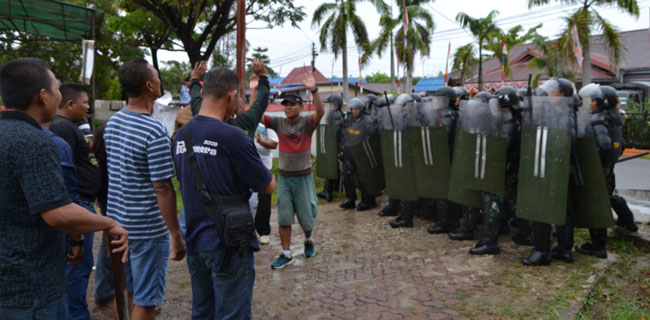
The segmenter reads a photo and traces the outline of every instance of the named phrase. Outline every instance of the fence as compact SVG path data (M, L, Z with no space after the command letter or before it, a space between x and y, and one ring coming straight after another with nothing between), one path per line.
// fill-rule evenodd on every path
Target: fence
M646 112L644 113L627 113L625 116L625 124L623 130L624 130L625 148L650 149L650 114Z

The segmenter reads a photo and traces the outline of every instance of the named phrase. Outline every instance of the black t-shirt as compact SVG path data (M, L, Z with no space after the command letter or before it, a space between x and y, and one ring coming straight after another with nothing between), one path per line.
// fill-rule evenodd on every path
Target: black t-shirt
M73 152L76 170L76 176L78 183L80 198L87 201L94 201L100 184L100 172L97 161L90 148L90 146L76 124L69 119L61 115L57 115L50 126L50 130L63 139L70 145Z

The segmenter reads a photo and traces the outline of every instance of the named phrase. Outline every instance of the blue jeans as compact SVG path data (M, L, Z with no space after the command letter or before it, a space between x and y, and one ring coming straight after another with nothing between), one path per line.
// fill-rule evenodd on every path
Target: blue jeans
M128 293L133 293L133 303L137 306L152 306L161 305L164 300L166 284L168 263L170 252L170 238L168 234L160 238L140 240L129 240L129 259L125 266L127 289Z
M95 304L102 304L111 301L115 294L110 258L106 258L106 250L104 241L102 239L97 258L95 274Z
M183 238L185 238L186 230L186 223L185 216L184 207L182 207L179 216L179 227L180 227Z
M31 308L0 308L0 319L7 320L41 320L62 319L66 319L66 298L64 293L61 297L45 305L41 305L37 298L35 299Z
M237 252L233 254L225 261L221 250L202 252L197 255L187 255L187 262L191 278L192 292L192 319L250 319L254 281L255 277L253 251L248 251L241 258ZM223 269L225 263L228 265Z
M67 289L66 294L69 313L68 319L77 320L87 320L91 319L86 299L89 278L94 263L93 254L93 248L94 232L84 234L83 246L84 252L82 259L77 265L71 266L66 266ZM81 200L80 205L95 214L95 209L93 203L87 201Z

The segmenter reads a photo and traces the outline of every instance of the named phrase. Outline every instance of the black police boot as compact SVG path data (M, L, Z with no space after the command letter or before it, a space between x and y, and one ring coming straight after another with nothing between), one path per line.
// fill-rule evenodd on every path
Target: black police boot
M339 205L340 208L345 209L352 209L356 208L356 205L354 200L350 199L346 199L344 202Z
M463 223L459 229L455 231L448 234L449 238L452 240L470 240L474 239L474 233L476 226L478 218L479 213L475 208L463 207Z
M389 203L377 214L380 216L397 216L399 213L400 200L396 199L393 199L389 198Z
M399 216L395 219L390 221L389 223L392 228L402 228L400 227L413 228L413 215L414 209L417 205L417 201L402 201L400 212Z
M448 233L454 230L451 222L452 214L450 206L447 200L441 200L436 202L436 211L438 219L437 223L427 228L427 232L431 234L437 234Z
M376 202L361 202L357 205L356 210L359 211L365 211L374 208L378 207L377 206Z
M607 229L590 229L589 232L590 232L591 242L581 245L583 246L576 247L576 251L579 253L592 256L598 258L603 259L607 259L606 243L607 241Z
M625 228L631 232L638 232L638 227L634 221L634 216L632 212L629 208L625 199L619 196L615 197L610 198L611 205L615 212L618 217L616 221L616 225L620 226Z
M574 242L574 227L573 222L570 217L567 217L566 225L560 226L556 226L556 232L558 240L558 244L552 249L551 254L552 258L558 260L564 261L571 264L574 260L572 253Z
M528 257L521 260L522 264L527 266L531 266L550 265L552 258L551 260L551 255L547 252L538 251L534 249L533 249Z
M484 193L483 198L483 218L484 236L482 240L477 243L475 247L470 249L470 254L497 254L501 252L497 242L502 219L501 214L500 205L496 196Z
M515 221L519 229L517 233L512 237L512 241L516 244L524 246L534 246L534 241L532 227L532 222L528 220L520 218L517 218Z

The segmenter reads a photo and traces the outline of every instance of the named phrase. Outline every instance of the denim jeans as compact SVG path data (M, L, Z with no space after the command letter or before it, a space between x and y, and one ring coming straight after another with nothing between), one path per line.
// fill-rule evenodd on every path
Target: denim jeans
M0 319L7 320L42 320L61 319L65 319L67 312L66 296L64 293L61 297L43 306L36 298L31 308L0 308Z
M170 239L169 234L159 238L139 240L129 240L129 259L125 265L127 292L133 294L133 303L137 306L152 306L161 305L164 300L166 285L168 264L170 252Z
M91 320L86 299L89 278L94 263L93 254L93 248L94 232L84 234L83 246L84 254L81 261L77 264L73 266L66 266L67 289L66 292L68 308L69 312L68 319L77 320ZM87 201L81 200L80 205L95 214L94 204Z
M249 251L240 257L238 253L233 253L227 260L221 250L202 252L197 255L187 255L187 262L191 278L192 292L192 319L250 319L254 281L255 276L253 252Z
M185 216L184 207L182 207L179 216L179 227L180 227L183 238L185 238L186 230L186 223Z
M110 258L105 257L107 253L103 239L98 251L95 274L95 304L102 304L111 301L115 294L113 283L113 278Z

